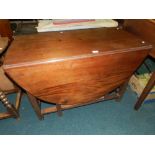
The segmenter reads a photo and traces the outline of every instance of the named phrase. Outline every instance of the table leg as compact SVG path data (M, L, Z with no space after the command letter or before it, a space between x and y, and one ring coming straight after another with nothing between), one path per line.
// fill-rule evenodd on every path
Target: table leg
M33 108L39 119L42 120L44 118L42 114L41 113L41 105L39 101L40 100L38 100L33 96L27 92L28 97Z
M16 118L19 118L19 114L17 110L16 109L13 104L10 103L6 96L4 92L0 90L0 100L7 109L7 110L10 114Z
M60 104L56 104L56 108L57 110L58 116L62 116L62 109Z
M155 73L154 71L151 77L143 91L139 98L134 107L136 111L137 110L138 110L147 96L148 94L151 90L155 84Z
M118 102L121 100L126 90L128 83L129 80L128 80L123 84L121 85L117 93L118 96L115 100Z

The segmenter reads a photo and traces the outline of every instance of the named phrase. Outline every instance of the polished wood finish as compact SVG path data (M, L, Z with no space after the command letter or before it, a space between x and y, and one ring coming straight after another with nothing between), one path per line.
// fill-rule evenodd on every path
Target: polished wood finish
M85 104L96 100L100 98L124 84L143 61L148 54L152 46L146 42L144 43L137 37L118 28L97 28L99 29L78 30L58 32L43 33L16 37L9 49L5 59L4 68L6 73L19 85L33 96L41 100L57 104L64 106L75 106L81 104ZM56 108L60 110L60 106Z
M43 65L38 65L26 67L20 67L12 69L8 69L9 76L14 80L21 86L36 97L47 102L57 103L62 104L75 104L83 102L89 102L98 98L120 86L122 84L133 74L135 68L136 68L141 64L142 60L146 57L147 53L146 51L137 51L131 52L118 54L114 56L115 55L98 56L90 58L81 59L64 61L60 62L51 63Z
M151 50L150 55L153 58L155 58L155 20L125 20L124 27L126 30L142 38L146 41L148 41L153 45L153 49ZM138 110L147 96L148 94L155 84L155 71L154 71L148 83L144 89L141 95L135 105L135 110Z
M30 99L30 103L31 103L39 119L40 119L41 121L44 116L45 115L51 113L57 112L58 116L62 116L62 111L68 109L74 108L76 107L83 106L99 102L107 100L116 99L116 101L120 101L120 100L122 97L125 91L128 81L122 85L118 88L111 94L107 94L98 99L95 100L90 102L84 103L80 103L72 105L64 105L56 104L56 106L54 106L46 108L41 109L41 105L40 105L41 103L38 99L31 95L30 94L30 98L33 98L31 99ZM35 107L36 105L37 107L37 108ZM28 95L29 97L29 92ZM37 105L36 103L37 101ZM38 103L39 101L39 105Z
M120 94L117 92L118 93L111 94L107 94L104 96L103 96L100 98L90 102L85 103L81 103L74 105L61 105L61 112L64 110L78 107L83 106L84 106L96 103L103 101L109 100L116 99L120 98ZM51 107L45 108L41 110L41 114L44 115L51 113L58 112L58 108L57 106L53 106ZM59 116L61 115L59 114L58 114Z
M120 29L112 28L97 28L99 29L78 30L59 32L52 32L17 36L9 48L8 53L5 60L5 68L9 68L9 65L11 68L18 67L23 67L35 65L44 64L61 61L67 60L84 58L97 56L103 55L107 55L119 53L125 53L131 51L135 51L146 50L150 48L147 42L143 44L141 39L138 38L131 34L124 31ZM96 51L97 50L100 52L97 54L91 52Z
M150 20L146 19L141 20L139 19L135 20L133 19L131 20L130 18L129 20L125 20L124 25L124 29L140 37L145 41L146 41L150 42L153 46L153 48L151 52L150 51L150 56L153 56L155 59L155 20L151 20L150 18Z
M10 22L8 19L0 19L0 35L3 37L8 37L9 38L9 42L11 42L13 39L13 33L11 29Z

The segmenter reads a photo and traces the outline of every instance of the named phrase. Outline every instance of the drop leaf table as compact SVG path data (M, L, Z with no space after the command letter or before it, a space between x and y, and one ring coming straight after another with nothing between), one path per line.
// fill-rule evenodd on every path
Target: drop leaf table
M8 49L4 64L4 69L7 75L26 91L33 107L38 117L42 119L45 114L57 111L60 116L62 114L62 110L71 108L92 103L103 100L115 98L118 100L122 95L125 89L127 82L134 72L148 55L152 47L150 44L139 38L119 28L93 28L95 29L75 30L56 32L47 32L35 34L17 36ZM41 109L41 101L55 104L57 106Z

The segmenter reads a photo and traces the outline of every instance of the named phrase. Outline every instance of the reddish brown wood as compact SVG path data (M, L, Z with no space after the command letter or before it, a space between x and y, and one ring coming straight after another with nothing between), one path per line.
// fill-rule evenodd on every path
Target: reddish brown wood
M40 120L44 119L43 118L43 115L41 113L41 105L39 100L38 100L33 96L29 93L27 92L28 97L33 108L34 108L35 112Z
M151 56L154 58L155 58L155 20L125 20L124 27L125 29L134 34L137 35L142 38L146 41L148 41L153 45L153 49L151 50L150 55ZM143 91L136 104L135 105L135 109L138 110L147 96L148 94L155 84L155 71L154 71L148 83Z
M134 68L137 68L147 54L147 52L137 52L122 54L118 54L113 57L115 55L100 56L89 58L65 61L53 63L42 65L38 65L26 67L19 67L15 69L9 69L9 75L21 86L29 92L40 99L48 102L64 104L76 104L80 102L88 102L96 99L113 90L123 83L131 76L134 71Z
M9 48L5 62L6 68L9 68L9 65L11 65L11 68L16 67L20 67L25 66L51 63L51 62L67 60L72 58L77 59L85 57L93 57L96 55L92 53L92 51L97 50L101 53L97 54L98 55L107 55L111 54L122 53L130 51L136 51L141 50L148 49L148 43L142 44L142 40L129 33L126 32L120 29L112 28L97 28L99 29L78 30L59 32L52 32L17 36Z
M60 104L56 104L56 108L57 110L58 116L62 116L62 109Z
M57 32L43 33L16 37L9 49L6 56L4 66L5 72L17 83L28 92L37 98L45 101L65 105L76 105L94 101L115 89L127 81L136 69L142 62L148 54L152 46L147 43L142 43L142 40L135 36L120 29L114 28L99 28L97 29L67 31L62 32L64 33Z
M153 48L151 52L150 53L151 56L155 58L155 20L147 19L141 19L143 20L137 19L138 20L132 19L127 19L129 20L125 20L124 25L125 30L126 30L140 37L145 41L149 41L153 46Z
M97 103L102 101L116 99L118 98L118 94L114 93L116 94L107 94L104 96L98 99L91 102L84 103L80 103L75 105L61 105L61 111L64 110L73 108L81 106L85 106L91 104ZM56 106L52 106L52 107L45 108L41 110L41 114L44 115L55 112L58 112L58 110Z
M13 40L12 35L13 37L13 33L11 29L10 23L8 19L0 19L0 35L3 37L7 37L11 40L8 41L12 41Z

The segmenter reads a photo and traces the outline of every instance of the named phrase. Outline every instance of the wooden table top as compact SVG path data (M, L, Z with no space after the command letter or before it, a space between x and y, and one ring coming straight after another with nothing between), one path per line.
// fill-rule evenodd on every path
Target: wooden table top
M8 50L5 58L3 67L7 75L26 91L37 98L46 102L67 105L78 105L78 104L91 102L102 97L112 91L126 82L137 68L147 56L152 48L152 46L146 42L143 42L140 38L121 29L115 28L96 28L98 29L77 30L58 32L38 33L40 34L25 35L16 37Z
M0 54L5 50L8 44L8 40L9 41L7 37L0 37Z
M152 44L153 46L152 51L150 53L150 57L151 55L154 59L155 57L155 20L153 19L127 19L126 21L125 19L124 27L126 30L138 36L139 37L143 38L145 41L149 41L151 45Z
M39 63L56 61L71 57L80 57L85 55L100 54L107 54L112 52L115 53L122 51L122 52L140 50L151 48L150 44L129 33L121 29L117 28L96 28L98 29L76 30L60 32L50 32L27 35L17 36L9 48L5 59L4 66L7 67L13 66L28 65L32 63L36 64Z
M154 59L155 57L155 46L154 48L155 44L155 40L152 38L152 40L151 40L154 46L153 45L153 49L150 53L150 57L151 55ZM148 21L150 21L154 26L154 32L155 30L155 19L148 19ZM153 37L155 38L155 33L152 32Z

